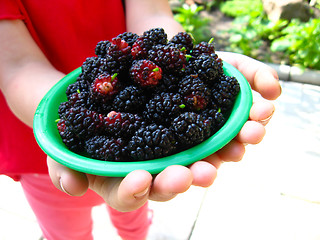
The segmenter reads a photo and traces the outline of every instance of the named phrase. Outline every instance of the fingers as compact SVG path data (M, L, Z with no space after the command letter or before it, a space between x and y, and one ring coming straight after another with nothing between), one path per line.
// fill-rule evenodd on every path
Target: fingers
M193 182L193 178L192 173L190 169L183 166L173 165L168 167L160 173L155 177L151 191L149 197L149 199L156 201L167 201L173 198L180 193L187 191Z
M242 159L245 152L245 148L244 144L237 141L238 140L232 139L228 144L218 151L216 153L223 162L228 161L238 162L239 161Z
M274 105L270 102L268 101L258 101L260 102L255 102L252 106L250 111L250 115L249 118L254 121L256 121L260 123L264 126L269 122L272 117L275 110L275 109Z
M70 195L75 196L80 196L82 195L87 191L88 187L88 181L86 175L82 173L75 171L60 164L49 157L47 157L47 163L50 177L54 185L60 190Z
M263 63L253 59L244 55L234 53L226 52L218 52L219 57L220 57L227 62L231 64L235 67L241 72L251 85L252 89L260 93L262 97L263 97L269 100L274 100L280 96L281 92L281 87L279 83L277 73L274 69Z
M152 178L151 174L146 171L142 170L137 170L130 173L124 178L104 177L102 176L88 175L90 189L91 189L97 193L107 202L109 206L119 211L127 212L128 211L132 211L137 209L144 205L148 199L148 197L152 182Z
M193 180L192 185L197 186L204 187L208 187L212 185L217 175L217 169L214 165L214 164L209 162L204 159L203 161L199 161L191 165L190 168L191 171L193 176Z

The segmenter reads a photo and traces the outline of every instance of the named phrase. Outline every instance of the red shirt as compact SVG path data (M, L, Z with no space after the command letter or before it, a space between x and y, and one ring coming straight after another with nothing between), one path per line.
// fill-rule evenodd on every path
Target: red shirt
M98 41L105 40L109 40L113 37L125 31L125 20L124 11L121 0L56 0L52 1L34 0L0 0L0 19L22 19L25 23L29 31L33 38L52 64L59 70L65 73L68 73L81 65L87 57L94 56L94 48ZM46 156L38 146L35 140L32 130L15 117L8 107L2 93L0 92L0 174L5 174L18 179L19 174L26 173L47 173Z

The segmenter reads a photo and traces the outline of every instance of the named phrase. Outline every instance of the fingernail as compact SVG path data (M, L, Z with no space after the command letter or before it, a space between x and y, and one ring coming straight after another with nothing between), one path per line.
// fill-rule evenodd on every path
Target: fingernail
M66 191L64 187L62 182L62 178L60 178L59 181L60 187L64 193L69 194L67 195L73 196L71 194Z
M272 117L273 117L274 111L273 111L271 115L267 118L262 120L256 121L258 122L264 126L266 126Z
M147 188L142 191L138 193L134 194L134 197L139 198L144 196L149 192L149 188Z

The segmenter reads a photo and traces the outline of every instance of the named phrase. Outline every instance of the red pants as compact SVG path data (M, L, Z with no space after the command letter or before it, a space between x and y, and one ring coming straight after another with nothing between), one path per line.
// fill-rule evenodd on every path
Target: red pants
M92 229L93 223L91 215L92 207L104 203L103 199L91 190L88 190L87 193L80 197L73 197L66 194L55 188L48 175L33 175L29 174L21 176L21 184L27 199L36 216L41 229L45 238L49 240L89 240L93 239L92 234ZM148 218L148 203L136 211L124 213L115 210L107 205L111 221L116 228L119 234L123 239L130 240L140 240L146 238L151 221Z

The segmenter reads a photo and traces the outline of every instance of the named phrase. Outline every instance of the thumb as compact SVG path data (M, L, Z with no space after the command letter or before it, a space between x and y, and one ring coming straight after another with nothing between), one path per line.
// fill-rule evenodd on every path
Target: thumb
M75 196L80 196L84 194L87 190L88 188L88 180L85 174L76 171L66 167L60 164L49 157L47 157L47 162L49 173L51 180L56 187L60 190L70 195Z
M132 211L137 209L143 206L147 202L149 194L152 181L152 175L146 171L142 170L135 170L127 175L125 178L119 178L105 177L92 175L88 175L89 185L90 188L101 196L109 206L119 211L124 212Z

